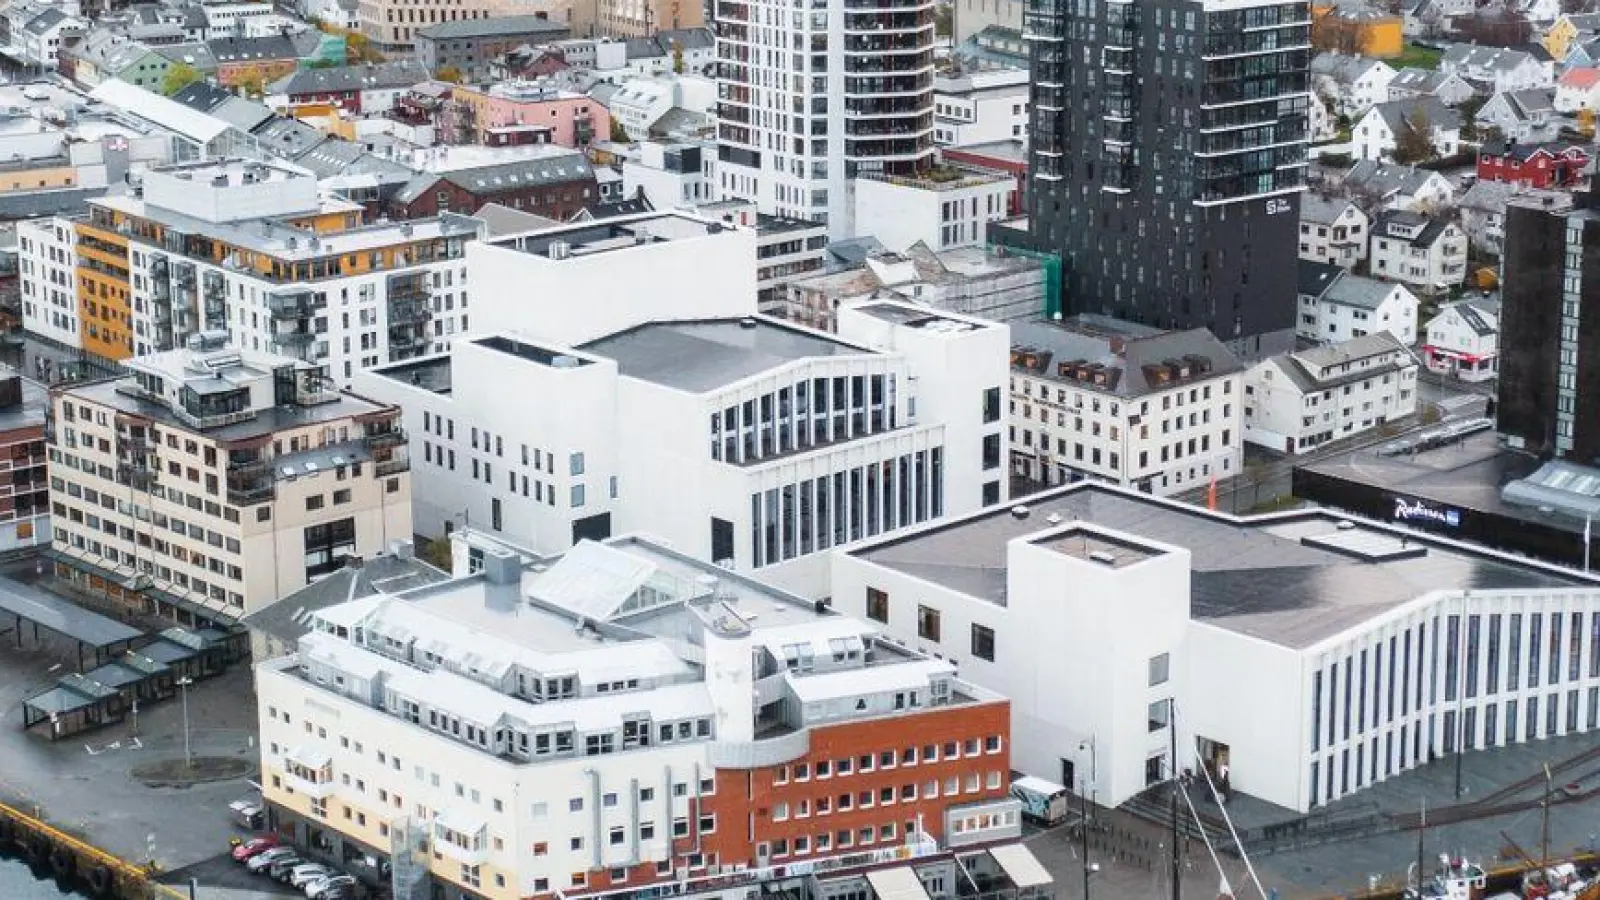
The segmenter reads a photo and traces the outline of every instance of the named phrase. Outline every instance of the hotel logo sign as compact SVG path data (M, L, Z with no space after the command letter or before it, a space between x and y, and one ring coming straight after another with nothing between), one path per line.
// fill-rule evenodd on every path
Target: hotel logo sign
M1399 521L1422 521L1439 523L1449 527L1458 527L1460 523L1460 514L1458 510L1432 506L1421 501L1396 498L1393 518Z

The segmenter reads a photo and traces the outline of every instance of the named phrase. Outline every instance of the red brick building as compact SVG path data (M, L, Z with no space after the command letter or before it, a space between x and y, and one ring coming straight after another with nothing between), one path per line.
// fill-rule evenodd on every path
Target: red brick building
M1488 142L1479 151L1476 174L1479 180L1513 183L1543 189L1566 187L1576 183L1590 159L1588 153L1578 146L1558 143L1540 144L1507 144L1503 142Z
M554 219L565 220L600 201L594 170L582 154L574 152L438 173L420 174L405 185L388 204L388 214L395 219L424 218L447 212L471 215L489 202Z

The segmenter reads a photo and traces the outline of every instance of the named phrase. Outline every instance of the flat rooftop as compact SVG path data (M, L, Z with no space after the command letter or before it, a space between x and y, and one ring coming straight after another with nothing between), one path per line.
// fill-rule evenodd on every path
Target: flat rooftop
M546 348L521 339L503 335L495 335L473 341L477 345L544 366L556 368L575 368L594 364L592 360L562 351Z
M1338 455L1300 468L1307 471L1371 485L1455 507L1462 507L1580 533L1584 522L1556 512L1542 513L1538 508L1508 504L1502 499L1501 489L1508 482L1528 476L1540 467L1538 459L1501 447L1494 432L1486 431L1463 438L1459 442L1414 454L1383 456L1369 450Z
M1153 545L1142 544L1084 527L1075 527L1066 531L1053 533L1031 542L1036 545L1079 560L1096 562L1111 568L1124 568L1134 564L1165 555L1166 551Z
M1600 586L1600 579L1325 510L1236 517L1103 485L1079 484L1023 498L1029 515L1019 519L1008 507L999 507L961 520L853 551L851 555L1004 606L1008 541L1084 523L1188 550L1191 555L1191 611L1193 619L1295 649L1306 648L1436 590L1586 587Z
M874 302L857 307L858 311L882 320L914 329L946 333L959 333L977 331L991 326L987 323L981 323L906 304L886 302Z
M685 215L669 212L553 230L548 230L490 241L496 245L540 256L559 258L561 253L572 258L610 252L641 245L662 243L720 233L725 225ZM552 256L554 246L558 255Z
M711 320L648 323L581 345L578 349L616 361L621 374L691 393L703 393L802 359L847 355L874 355L874 351L843 342L822 333L796 328L762 316Z
M161 176L211 184L218 187L260 183L275 183L311 179L311 175L303 171L271 163L235 158L227 158L162 166L150 171L147 175Z
M341 391L334 401L309 405L275 406L260 409L254 419L199 431L210 439L225 442L251 439L287 430L336 421L382 410L387 407ZM116 378L93 383L75 385L67 390L68 394L124 412L143 417L159 424L191 432L197 431L193 426L176 415L165 405L126 394L116 389L126 378Z

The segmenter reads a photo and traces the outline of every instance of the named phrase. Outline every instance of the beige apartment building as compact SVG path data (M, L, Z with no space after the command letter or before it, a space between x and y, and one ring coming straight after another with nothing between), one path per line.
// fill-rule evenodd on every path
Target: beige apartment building
M53 396L50 435L52 551L57 574L136 613L151 613L193 624L232 622L339 568L347 556L368 556L412 535L410 463L398 409L334 389L322 368L293 358L227 348L225 335L203 332L181 349L126 360L127 377L67 387Z
M556 22L567 21L570 0L359 0L357 8L360 30L376 49L387 55L406 55L414 52L416 32L434 25L467 20L539 15Z
M573 37L649 38L661 31L702 27L706 24L702 0L570 0L570 29Z

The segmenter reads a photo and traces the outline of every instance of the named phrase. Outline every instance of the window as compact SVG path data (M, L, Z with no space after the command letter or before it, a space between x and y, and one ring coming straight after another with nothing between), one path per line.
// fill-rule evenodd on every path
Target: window
M583 475L585 471L585 461L583 452L574 452L570 454L569 462L570 474L573 476Z
M936 642L940 641L940 611L926 606L919 605L918 610L917 631L919 638Z
M984 390L983 401L983 423L991 423L998 421L1000 416L1000 387L992 387Z
M885 624L889 623L889 609L887 593L881 590L868 587L867 591L866 606L866 614L868 618Z
M307 511L313 511L323 509L325 504L324 495L316 495L308 496L305 501Z
M995 657L994 631L986 626L974 623L972 627L972 644L971 651L974 656L993 663Z
M333 504L338 505L351 502L353 492L349 489L338 489L333 494Z
M1149 686L1156 686L1166 683L1169 677L1170 654L1163 653L1149 659Z
M1148 704L1148 731L1154 732L1166 727L1171 706L1167 700L1160 700Z

